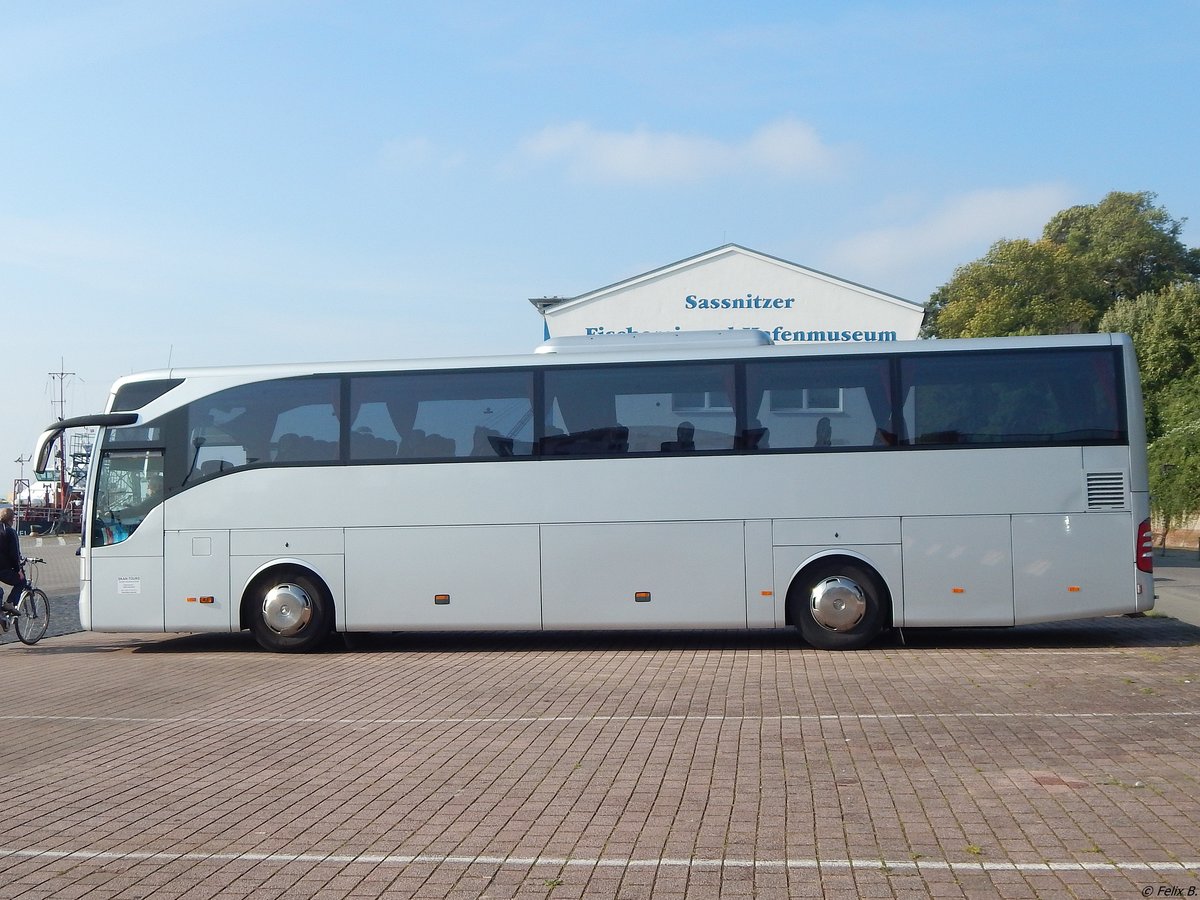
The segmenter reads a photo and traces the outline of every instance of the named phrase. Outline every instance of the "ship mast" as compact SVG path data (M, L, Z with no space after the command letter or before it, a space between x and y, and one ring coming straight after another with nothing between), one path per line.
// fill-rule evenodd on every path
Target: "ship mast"
M65 430L59 437L59 491L57 507L60 511L68 507L66 452L66 435ZM65 378L77 373L64 371L65 363L60 357L60 371L48 373L49 377L55 380L58 386L58 400L51 402L57 404L56 420L61 421L65 419Z

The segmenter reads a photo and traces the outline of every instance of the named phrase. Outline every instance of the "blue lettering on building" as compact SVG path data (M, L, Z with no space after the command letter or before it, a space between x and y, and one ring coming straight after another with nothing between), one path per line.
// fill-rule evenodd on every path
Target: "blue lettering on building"
M898 340L898 334L894 331L856 330L790 330L777 326L768 332L775 343L799 342L893 342Z
M720 310L739 309L792 309L795 302L795 297L784 298L780 297L764 297L748 292L744 297L728 298L702 298L695 295L687 295L684 299L684 305L686 309Z
M771 328L761 328L757 326L741 326L739 330L761 330L768 334L775 343L810 342L814 343L835 342L894 342L898 340L898 332L861 329L854 330L840 329L820 329L808 330L791 327L775 326ZM608 328L603 325L585 327L585 335L620 334L633 334L642 332L632 326L614 329ZM678 331L684 330L678 324L673 330ZM727 326L727 330L735 330L735 326Z

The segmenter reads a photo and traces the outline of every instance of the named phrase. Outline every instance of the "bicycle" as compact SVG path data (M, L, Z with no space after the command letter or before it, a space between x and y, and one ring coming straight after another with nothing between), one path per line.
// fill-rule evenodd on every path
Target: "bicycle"
M15 622L16 634L21 642L28 645L36 644L47 632L49 621L49 610L48 597L45 592L36 586L38 579L38 567L45 564L45 560L40 558L26 558L23 562L29 564L31 577L27 579L28 586L15 604L17 613L3 612L3 630L7 632L10 624Z

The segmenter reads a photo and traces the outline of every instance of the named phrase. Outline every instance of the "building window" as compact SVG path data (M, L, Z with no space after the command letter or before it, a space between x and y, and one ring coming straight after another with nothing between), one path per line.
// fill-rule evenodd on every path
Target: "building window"
M771 411L775 413L821 413L842 412L844 408L842 388L821 387L823 388L779 389L771 391L769 401Z

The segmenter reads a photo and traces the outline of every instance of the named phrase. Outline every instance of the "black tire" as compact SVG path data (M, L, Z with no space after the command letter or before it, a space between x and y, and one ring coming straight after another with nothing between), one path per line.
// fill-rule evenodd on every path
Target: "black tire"
M49 620L49 609L48 598L44 591L38 588L34 588L25 592L21 602L21 614L15 617L16 632L20 641L28 645L36 644L47 632Z
M799 629L804 640L815 648L825 650L857 650L868 646L880 633L890 619L888 613L890 602L883 582L870 566L847 561L835 561L817 565L800 574L793 582L788 594L787 603L789 621ZM820 622L814 610L814 596L819 592L825 597L839 593L853 599L846 605L845 620L834 624ZM861 615L855 612L861 602Z
M325 642L333 627L332 601L323 583L308 573L295 571L281 571L268 577L259 579L252 588L248 599L247 618L250 629L257 642L265 649L275 652L303 652L317 648Z

